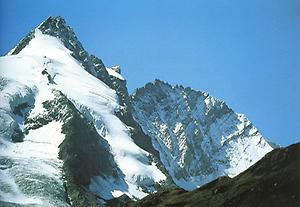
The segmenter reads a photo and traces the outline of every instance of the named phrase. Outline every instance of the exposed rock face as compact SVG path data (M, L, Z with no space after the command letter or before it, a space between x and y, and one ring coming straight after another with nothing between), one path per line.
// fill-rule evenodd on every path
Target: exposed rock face
M177 185L188 190L193 189L220 176L228 175L232 177L238 174L252 165L268 152L272 150L272 148L259 132L244 115L236 113L226 105L226 103L215 98L205 93L181 86L172 86L162 81L156 80L155 82L146 84L145 87L138 89L132 96L132 102L134 118L141 126L144 132L152 138L153 147L160 152L160 158Z

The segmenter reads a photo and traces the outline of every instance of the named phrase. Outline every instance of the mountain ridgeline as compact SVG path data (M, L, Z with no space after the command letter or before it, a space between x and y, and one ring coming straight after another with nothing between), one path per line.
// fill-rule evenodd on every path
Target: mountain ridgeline
M154 83L149 83L143 88L137 89L132 98L133 112L135 120L140 124L144 132L152 138L152 143L156 150L160 151L160 155L162 162L174 179L175 183L179 186L187 190L191 190L221 176L235 176L257 161L272 148L259 132L244 115L236 113L223 102L205 93L181 86L172 86L157 79Z
M274 145L270 144L244 115L235 113L226 103L200 91L178 85L174 86L159 80L147 84L129 95L120 66L106 67L100 58L89 54L82 46L71 27L60 17L49 17L25 37L5 56L0 59L0 206L124 206L131 205L142 206L198 206L198 202L214 206L226 206L229 202L237 206L244 201L233 196L239 196L239 192L251 190L250 185L256 175L247 173L253 169L260 169L259 180L252 186L260 188L260 181L272 179L265 174L270 172L270 168L260 159L273 150ZM299 170L290 166L297 153L288 153L289 159L274 160L272 169L279 167L275 174L281 177L283 172L291 176L294 182L274 181L280 186L280 182L287 186L299 184L291 170ZM271 190L266 192L268 199L261 203L266 204L292 197L291 204L299 201L297 194L281 193L271 201L270 196L275 192ZM256 197L263 200L255 189L249 198L243 193L241 198L252 199ZM236 195L232 190L237 185L245 185ZM217 194L221 198L216 205L210 201ZM179 195L172 205L169 198ZM224 195L233 200L224 200ZM203 189L209 189L200 195ZM282 154L282 148L277 153Z

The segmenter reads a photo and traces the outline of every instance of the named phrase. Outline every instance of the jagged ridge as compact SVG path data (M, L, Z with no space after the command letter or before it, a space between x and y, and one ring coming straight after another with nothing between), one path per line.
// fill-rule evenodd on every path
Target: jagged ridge
M148 83L142 88L136 90L132 97L133 112L135 120L140 124L144 132L152 138L152 142L156 150L160 151L160 158L177 185L188 190L193 189L223 175L235 176L256 162L266 153L272 149L259 132L244 115L237 114L227 106L225 102L217 99L208 94L178 85L174 86L159 80L155 80L154 83Z

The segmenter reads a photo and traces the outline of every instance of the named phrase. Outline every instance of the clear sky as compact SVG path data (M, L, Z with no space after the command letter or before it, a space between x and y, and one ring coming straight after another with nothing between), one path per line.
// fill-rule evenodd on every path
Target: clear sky
M268 139L284 146L300 141L300 0L294 0L146 0L113 0L77 1L47 0L43 1L29 0L0 0L0 54L3 55L16 45L20 39L50 15L61 15L74 30L87 51L101 58L107 66L120 64L130 92L156 78L167 81L173 84L182 84L211 94L227 102L229 106L237 112L245 114L263 134Z

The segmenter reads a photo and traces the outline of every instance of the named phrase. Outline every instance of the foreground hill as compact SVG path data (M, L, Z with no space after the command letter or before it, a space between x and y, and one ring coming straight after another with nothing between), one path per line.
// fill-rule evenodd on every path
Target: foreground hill
M300 206L300 142L285 148L281 148L275 149L246 171L233 178L225 177L221 177L193 191L188 192L182 189L178 189L160 192L146 197L136 203L128 205L132 207L161 207L165 206L174 207L227 207L227 206L234 207L296 207Z

